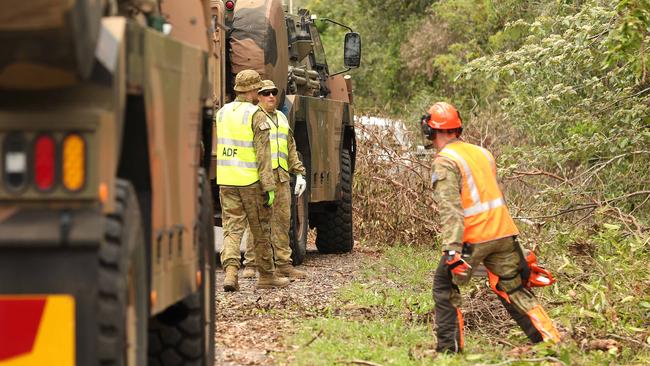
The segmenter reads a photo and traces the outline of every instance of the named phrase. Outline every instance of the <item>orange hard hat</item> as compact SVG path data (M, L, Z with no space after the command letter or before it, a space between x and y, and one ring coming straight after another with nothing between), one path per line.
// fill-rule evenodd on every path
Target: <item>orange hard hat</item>
M445 102L437 102L430 107L428 111L429 116L430 116L427 122L428 126L434 129L446 130L451 129L462 128L462 123L461 118L459 113L455 107Z

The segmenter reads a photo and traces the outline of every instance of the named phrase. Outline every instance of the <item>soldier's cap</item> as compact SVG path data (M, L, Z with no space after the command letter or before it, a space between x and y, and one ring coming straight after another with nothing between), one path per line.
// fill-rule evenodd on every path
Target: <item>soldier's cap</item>
M246 92L258 89L262 86L261 79L259 73L253 70L247 69L241 71L236 75L235 82L234 90L238 92Z
M278 89L272 80L263 80L261 83L262 85L258 92L259 93L263 92L264 91L269 90L273 91L274 89L277 93Z

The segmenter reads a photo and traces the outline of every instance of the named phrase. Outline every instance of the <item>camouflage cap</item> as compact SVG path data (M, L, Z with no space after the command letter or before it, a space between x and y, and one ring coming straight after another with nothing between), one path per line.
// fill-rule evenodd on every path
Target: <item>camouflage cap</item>
M275 90L277 93L278 89L272 80L263 80L261 83L261 87L258 93L267 90Z
M235 82L234 90L238 92L247 92L253 90L258 89L262 86L261 79L259 73L253 70L247 69L248 70L243 70L236 75Z

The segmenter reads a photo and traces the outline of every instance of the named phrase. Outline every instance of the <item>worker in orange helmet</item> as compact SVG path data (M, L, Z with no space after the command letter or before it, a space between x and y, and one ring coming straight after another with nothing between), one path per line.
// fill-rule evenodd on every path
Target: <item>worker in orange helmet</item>
M441 222L441 242L443 254L435 273L433 287L437 332L437 352L460 352L463 348L463 318L460 310L461 298L459 286L468 282L474 269L481 263L485 265L493 278L493 288L510 314L533 342L547 341L560 342L560 337L551 320L530 290L530 271L516 238L519 232L510 215L497 182L495 160L491 153L484 148L460 140L462 129L462 120L456 108L448 103L438 102L431 107L421 120L423 134L437 151L432 179Z

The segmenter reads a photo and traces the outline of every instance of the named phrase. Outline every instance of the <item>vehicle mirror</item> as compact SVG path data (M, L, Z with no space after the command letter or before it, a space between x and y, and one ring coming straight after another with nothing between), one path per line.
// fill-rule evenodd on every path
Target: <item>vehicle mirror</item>
M360 66L361 58L361 38L359 33L355 32L349 32L345 34L344 47L344 65L349 68L357 68Z

